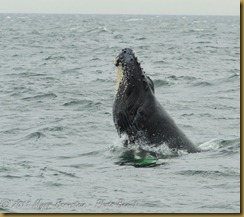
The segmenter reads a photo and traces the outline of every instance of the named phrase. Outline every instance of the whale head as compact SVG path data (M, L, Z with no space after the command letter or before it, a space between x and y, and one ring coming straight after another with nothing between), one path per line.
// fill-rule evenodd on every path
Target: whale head
M146 75L141 66L141 65L132 49L128 48L124 48L116 58L115 61L115 65L118 69L117 74L116 90L116 94L123 95L125 94L128 95L132 92L137 92L137 93L146 91L144 92L150 91L154 94L154 86L152 80Z
M115 59L115 65L117 68L117 75L116 90L113 108L113 114L114 120L116 127L120 134L125 132L129 135L132 134L131 124L132 124L136 114L138 110L143 104L146 101L145 98L153 97L154 93L154 85L151 79L146 75L132 49L128 48L124 48Z

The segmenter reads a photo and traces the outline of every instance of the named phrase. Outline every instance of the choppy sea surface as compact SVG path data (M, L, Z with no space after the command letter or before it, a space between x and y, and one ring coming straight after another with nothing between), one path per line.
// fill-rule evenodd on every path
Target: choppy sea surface
M0 166L0 212L39 212L110 213L236 213L240 212L240 23L239 17L223 16L170 16L94 15L42 15L20 14L0 14L0 147L1 151ZM145 71L155 83L155 95L178 125L194 143L202 149L202 153L188 154L182 151L173 154L164 144L158 148L143 147L157 156L154 163L143 165L137 155L138 147L131 147L132 158L123 146L123 138L118 137L112 118L112 107L115 90L116 76L116 69L113 63L114 59L124 47L133 48Z

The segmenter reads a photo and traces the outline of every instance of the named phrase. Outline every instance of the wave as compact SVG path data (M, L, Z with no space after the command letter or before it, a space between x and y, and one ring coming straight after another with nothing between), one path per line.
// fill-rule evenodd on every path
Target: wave
M5 144L10 145L14 145L18 144L17 145L23 142L24 143L28 142L29 141L37 141L47 136L46 135L46 134L43 133L39 131L35 131L37 132L30 133L27 135L19 139L14 140L10 141L7 143Z
M212 42L208 41L205 41L201 40L203 41L199 41L196 43L201 44L210 44ZM200 48L202 47L198 47L196 48Z
M157 87L165 86L169 86L172 84L168 81L159 79L157 79L153 81L156 88Z
M209 82L205 81L199 81L201 82L197 82L192 85L193 86L205 87L209 86L213 86L213 84Z
M14 211L7 208L2 208L0 205L0 213L18 213Z
M84 32L88 33L105 33L109 32L106 27L107 26L101 26L97 27L94 28L90 29L89 29Z
M231 82L237 80L239 81L240 79L240 74L238 73L233 73L233 74L225 79L226 82Z
M168 78L172 80L188 80L186 81L190 80L188 81L196 80L198 79L194 76L179 76L171 75L166 78Z
M38 140L46 136L44 133L37 131L32 133L31 133L27 135L24 139L25 140Z
M132 22L143 21L143 18L131 18L123 21L127 22Z
M86 108L91 108L99 106L103 103L99 102L95 102L91 100L83 99L85 100L72 100L63 104L63 106L67 106L66 107L70 106L74 106L81 105Z
M163 64L166 64L168 62L161 60L157 60L159 61L154 61L153 64L161 64L159 65Z
M236 154L240 152L240 139L238 138L229 140L217 139L213 139L208 141L204 143L199 146L203 151L218 150L220 154L227 155Z
M34 77L40 77L38 76L42 77L48 75L43 73L27 72L19 72L21 73L17 72L19 73L14 73L8 74L9 76L18 77L27 77L25 78ZM21 71L25 70L24 68L20 67L13 67L12 69L15 71Z
M57 176L62 175L70 177L75 177L73 178L77 177L76 178L78 177L73 173L68 172L59 170L46 167L42 169L45 171L51 172L53 175Z
M62 60L67 59L63 56L49 56L46 58L44 58L45 61L52 60Z
M65 69L67 70L62 70L61 74L62 73L67 73L76 72L80 70L81 69L83 68L80 67L73 67L75 68Z
M148 38L144 37L138 37L140 38L136 38L136 40L146 40Z
M161 79L157 79L153 80L155 86L157 87L166 86L170 86L181 83L192 83L192 81L197 80L197 78L193 76L180 76L170 75L172 76L167 76L165 80Z
M184 170L179 172L178 173L178 174L188 176L200 176L205 178L207 177L211 178L218 177L226 177L230 176L232 177L234 176L239 177L240 174L236 172L230 170L225 172L217 170Z
M10 179L21 178L22 178L22 176L10 175L6 175L2 176L2 177Z
M121 34L116 34L114 37L114 39L122 39L123 37L123 35Z
M41 129L44 131L56 132L57 131L63 131L64 129L64 127L60 126L50 126L52 127L48 127Z
M47 94L42 94L29 97L22 98L22 100L28 100L26 101L37 99L44 99L48 98L49 99L55 98L58 96L56 94L52 93L45 93Z
M87 152L74 155L70 156L62 156L56 157L59 159L71 159L75 158L88 157L96 157L100 155L101 155L101 153L105 150L98 150L94 151L91 151Z

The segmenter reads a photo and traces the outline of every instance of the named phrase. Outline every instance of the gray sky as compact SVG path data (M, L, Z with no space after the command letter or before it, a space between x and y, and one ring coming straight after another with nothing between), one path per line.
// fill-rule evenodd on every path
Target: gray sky
M90 14L88 13L99 14L145 14L180 15L240 15L240 0L0 0L0 13L83 13Z

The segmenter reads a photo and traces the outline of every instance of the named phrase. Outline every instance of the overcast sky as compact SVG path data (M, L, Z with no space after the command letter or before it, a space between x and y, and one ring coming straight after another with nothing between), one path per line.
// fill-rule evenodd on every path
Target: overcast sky
M146 14L179 15L240 15L240 0L0 0L0 13L61 13L102 14Z

